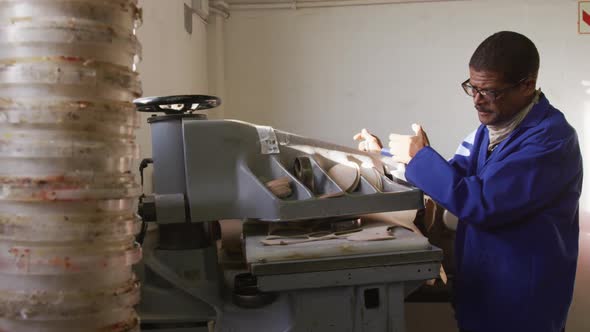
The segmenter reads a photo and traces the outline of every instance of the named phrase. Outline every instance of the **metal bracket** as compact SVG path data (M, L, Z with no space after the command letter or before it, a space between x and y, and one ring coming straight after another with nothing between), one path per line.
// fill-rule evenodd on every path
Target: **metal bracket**
M185 29L187 33L192 34L193 28L193 14L197 15L201 18L204 23L208 23L209 9L209 0L192 0L191 6L188 6L185 2L184 7L184 23Z

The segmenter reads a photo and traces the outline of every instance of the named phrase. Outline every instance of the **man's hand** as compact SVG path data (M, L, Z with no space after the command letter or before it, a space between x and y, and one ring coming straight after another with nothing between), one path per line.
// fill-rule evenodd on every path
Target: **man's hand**
M358 145L358 149L362 151L371 152L375 152L380 153L383 146L379 138L369 133L366 129L361 129L363 130L352 138L356 141L362 141Z
M407 164L416 154L419 151L424 147L429 145L429 141L427 136L420 125L416 124L412 124L412 129L415 133L415 135L407 135L391 134L389 138L390 140L389 144L390 152L393 156L393 160Z

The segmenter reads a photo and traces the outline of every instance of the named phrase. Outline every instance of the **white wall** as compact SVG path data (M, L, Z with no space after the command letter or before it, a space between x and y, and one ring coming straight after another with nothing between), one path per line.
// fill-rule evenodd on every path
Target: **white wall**
M227 24L226 45L226 85L227 91L225 117L270 125L284 130L352 146L351 136L361 128L366 126L385 139L390 132L410 133L411 122L423 123L435 148L449 158L461 139L479 124L471 102L458 85L468 77L468 60L478 44L491 34L501 30L513 30L525 34L535 42L541 55L540 86L554 105L562 110L579 135L585 160L590 160L590 90L590 86L583 86L582 81L590 81L590 35L577 35L578 6L575 0L536 0L532 1L476 1L423 3L292 10L234 11ZM590 331L590 318L586 313L590 300L590 273L588 264L580 264L575 296L567 331ZM581 263L588 259L590 229L582 232ZM582 210L590 211L590 181L586 181ZM434 322L437 331L454 331L453 327ZM583 228L590 228L590 218L582 223Z
M190 5L191 1L173 0L141 0L140 4L143 9L143 24L137 31L138 37L143 47L143 61L137 66L143 86L144 96L159 96L189 94L206 94L208 89L207 74L207 26L197 15L193 15L193 30L191 35L186 32L184 26L184 2ZM151 138L149 126L145 121L150 114L142 114L142 126L137 133L137 140L140 145L141 158L151 157ZM151 166L147 173L146 191L151 192Z

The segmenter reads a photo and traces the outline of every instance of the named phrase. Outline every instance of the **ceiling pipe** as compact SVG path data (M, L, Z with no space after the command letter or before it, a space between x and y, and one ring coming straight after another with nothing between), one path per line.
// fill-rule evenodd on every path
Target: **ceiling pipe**
M211 13L219 15L227 19L231 16L230 15L229 9L230 11L229 5L226 1L220 0L216 0L209 3L209 9Z
M354 6L382 5L389 4L398 4L421 3L444 2L472 1L470 0L340 0L338 1L293 1L289 2L261 3L251 2L253 3L232 4L229 6L230 10L269 10L292 9L315 8L337 7Z

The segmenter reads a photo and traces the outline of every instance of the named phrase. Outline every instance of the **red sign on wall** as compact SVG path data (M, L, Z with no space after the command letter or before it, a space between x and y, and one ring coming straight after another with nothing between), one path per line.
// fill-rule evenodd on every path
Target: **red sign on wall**
M579 32L581 34L590 34L590 1L580 1L579 4L579 18L578 22Z

